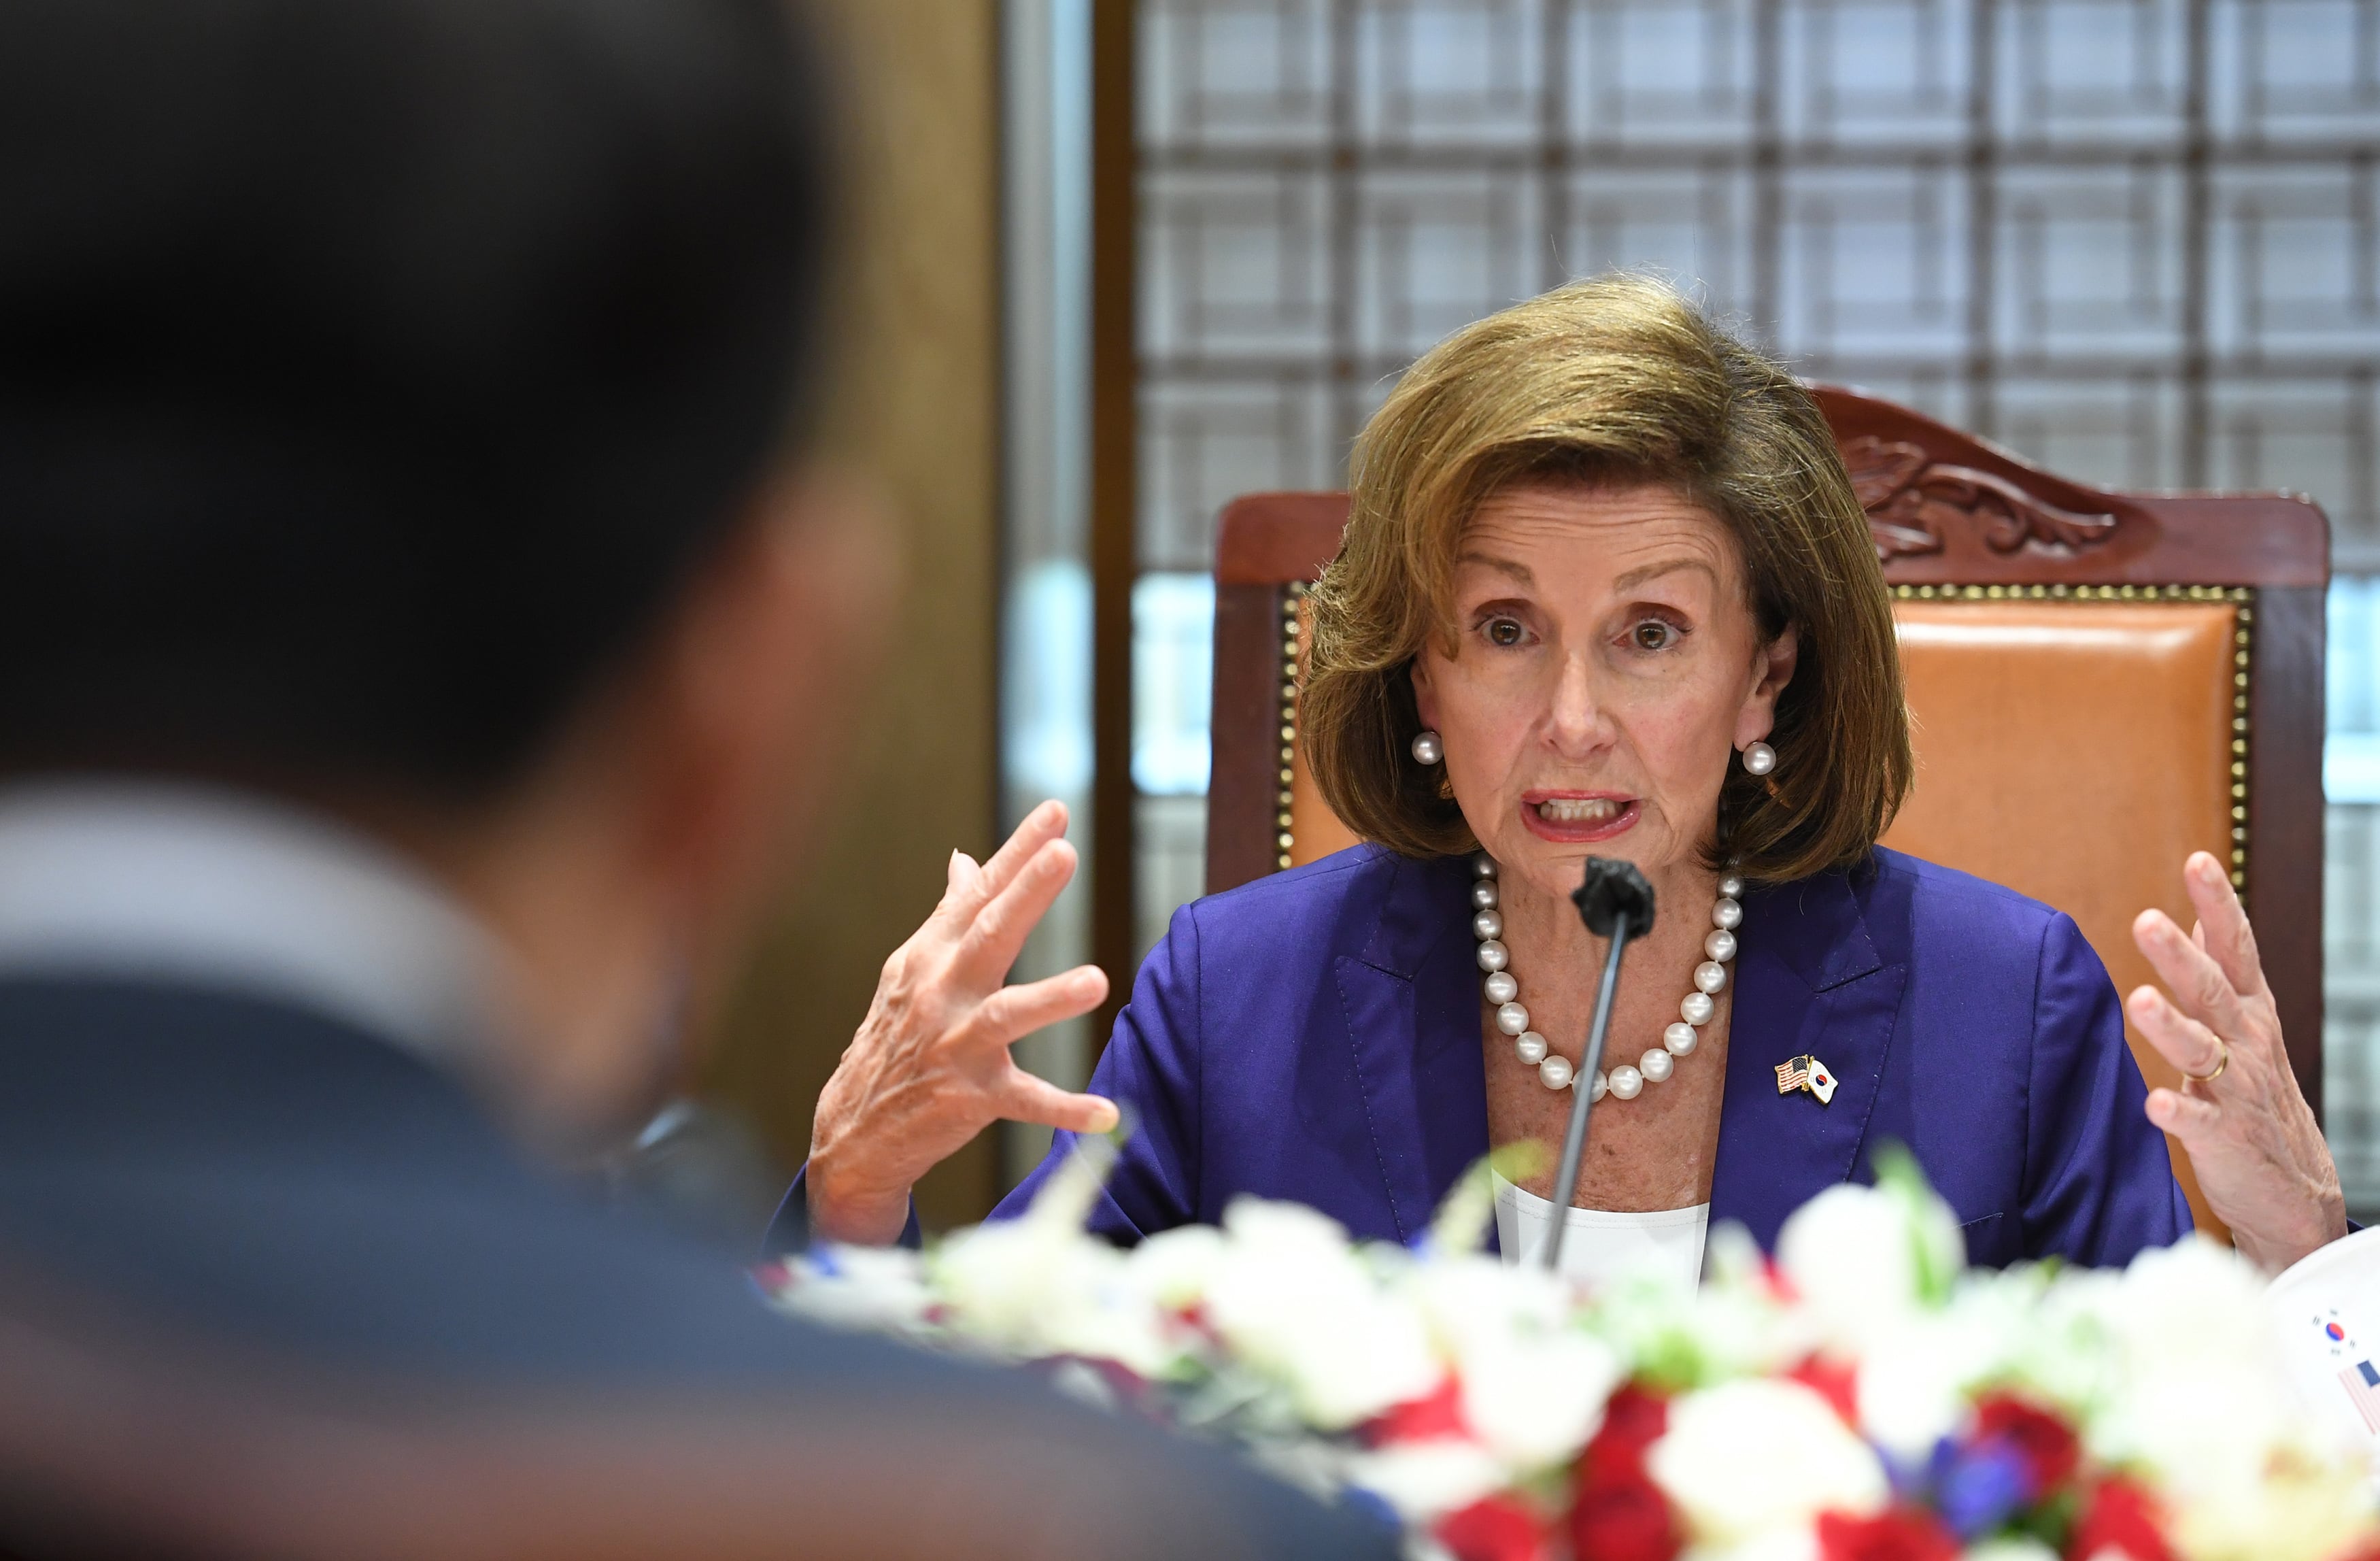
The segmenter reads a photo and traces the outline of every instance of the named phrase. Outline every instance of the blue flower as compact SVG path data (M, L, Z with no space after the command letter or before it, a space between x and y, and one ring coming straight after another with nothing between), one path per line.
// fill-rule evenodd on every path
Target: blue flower
M1995 1440L1960 1451L1937 1485L1937 1506L1946 1523L1965 1542L1995 1529L2015 1514L2026 1502L2031 1471L2022 1456L2006 1443Z

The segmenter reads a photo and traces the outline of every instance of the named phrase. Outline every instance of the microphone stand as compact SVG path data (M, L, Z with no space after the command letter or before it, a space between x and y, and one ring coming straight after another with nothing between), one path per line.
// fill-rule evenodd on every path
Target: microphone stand
M1572 1084L1574 1099L1555 1179L1553 1228L1544 1250L1544 1269L1559 1273L1560 1255L1576 1190L1593 1101L1593 1084L1605 1047L1622 955L1631 936L1651 928L1655 902L1650 885L1632 864L1609 859L1589 858L1584 883L1572 896L1589 931L1609 937L1609 947L1594 1008L1587 1042Z

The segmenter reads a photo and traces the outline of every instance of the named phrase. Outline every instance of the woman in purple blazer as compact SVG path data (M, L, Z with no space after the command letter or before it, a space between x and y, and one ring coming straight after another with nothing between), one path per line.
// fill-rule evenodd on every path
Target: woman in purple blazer
M999 970L1073 865L1046 814L983 870L956 860L941 919L888 968L884 1000L825 1094L801 1199L823 1229L846 1238L891 1239L905 1217L909 1185L992 1112L1098 1131L1122 1104L1134 1123L1096 1223L1122 1239L1218 1217L1242 1193L1305 1201L1366 1237L1412 1240L1463 1170L1495 1148L1560 1140L1574 1087L1599 1099L1574 1209L1549 1204L1550 1157L1500 1160L1498 1232L1508 1254L1533 1250L1562 1221L1565 1265L1591 1278L1645 1264L1693 1276L1710 1221L1740 1220L1765 1245L1791 1210L1832 1183L1869 1177L1884 1145L1905 1144L1958 1213L1974 1259L2119 1262L2191 1226L2105 970L2068 917L2002 888L1878 848L1913 768L1889 603L1864 516L1821 412L1780 366L1725 335L1663 284L1621 276L1570 286L1460 331L1413 366L1356 445L1343 549L1317 586L1301 734L1322 795L1367 845L1184 908L1144 967L1086 1097L1038 1085L1007 1062L1006 1039L1099 999L1096 971L1012 989L940 1028L902 1011L941 994L947 967ZM1627 859L1654 884L1659 914L1626 956L1603 1071L1575 1077L1604 951L1567 899L1590 855Z

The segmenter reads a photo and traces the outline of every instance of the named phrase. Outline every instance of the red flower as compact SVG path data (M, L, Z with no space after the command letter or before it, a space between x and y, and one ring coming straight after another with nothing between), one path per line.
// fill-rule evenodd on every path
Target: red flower
M1666 1496L1646 1478L1631 1482L1604 1483L1580 1492L1571 1517L1572 1549L1576 1561L1672 1561L1683 1545Z
M2070 1532L2066 1552L2069 1561L2089 1561L2106 1549L2119 1549L2134 1561L2178 1561L2163 1534L2155 1500L2144 1489L2129 1480L2118 1477L2103 1481L2088 1496L2082 1515Z
M1363 1426L1362 1434L1366 1444L1375 1447L1392 1444L1461 1437L1468 1434L1462 1410L1462 1393L1459 1380L1449 1373L1429 1395L1393 1407Z
M1583 1453L1577 1471L1571 1522L1573 1553L1579 1561L1671 1561L1682 1546L1668 1500L1650 1480L1645 1469L1645 1454L1666 1431L1667 1400L1632 1384L1619 1390L1607 1404L1603 1425Z
M1666 1432L1668 1400L1632 1383L1623 1386L1608 1400L1601 1427L1583 1453L1577 1476L1582 1490L1604 1483L1634 1483L1646 1479L1643 1461L1647 1451Z
M1536 1514L1512 1497L1495 1494L1440 1518L1435 1527L1435 1537L1459 1561L1542 1561L1548 1552L1549 1528Z
M2058 1489L2073 1477L2080 1460L2079 1438L2061 1418L2014 1396L1997 1393L1977 1402L1976 1442L2000 1442L2014 1451L2026 1466L2030 1481L2030 1500L2037 1501Z
M1893 1508L1872 1518L1856 1518L1835 1512L1821 1513L1815 1525L1820 1561L1957 1561L1961 1548L1957 1540L1935 1515L1918 1508Z
M1814 1353L1787 1373L1789 1379L1811 1388L1826 1400L1846 1425L1855 1430L1858 1426L1857 1397L1857 1375L1855 1367L1828 1360Z

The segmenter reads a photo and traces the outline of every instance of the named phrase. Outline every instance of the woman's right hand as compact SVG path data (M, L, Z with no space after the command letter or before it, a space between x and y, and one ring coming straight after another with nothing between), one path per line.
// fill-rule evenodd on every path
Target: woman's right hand
M1050 800L1033 811L991 860L979 867L963 853L953 853L947 892L923 926L886 961L868 1014L820 1097L806 1177L811 1228L818 1237L847 1243L882 1245L898 1239L907 1221L911 1189L923 1174L998 1119L1021 1120L1081 1133L1108 1132L1119 1119L1114 1104L1092 1095L1069 1093L1017 1067L1008 1048L1042 1027L1090 1011L1107 995L1106 975L1091 965L1019 986L1003 984L1028 935L1075 874L1077 854L1063 838L1068 811Z

